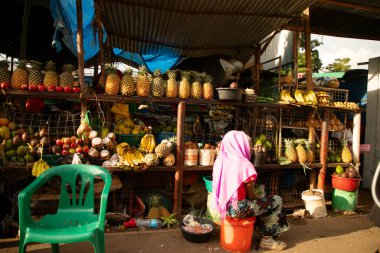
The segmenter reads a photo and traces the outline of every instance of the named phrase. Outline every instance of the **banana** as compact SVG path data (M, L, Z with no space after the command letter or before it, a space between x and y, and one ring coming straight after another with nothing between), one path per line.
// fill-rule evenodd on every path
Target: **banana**
M125 156L125 160L126 160L130 167L133 167L134 163L131 157L131 153L130 152L126 152Z
M144 155L140 152L138 150L137 154L138 160L139 158L140 163L143 163L144 159Z
M308 93L310 98L311 98L312 105L317 105L318 102L315 94L314 91L309 91Z
M303 91L301 90L296 90L294 93L296 101L301 104L306 104L305 97L304 99Z
M152 138L150 140L149 150L148 151L149 153L153 153L156 146L156 141L154 135L152 135Z

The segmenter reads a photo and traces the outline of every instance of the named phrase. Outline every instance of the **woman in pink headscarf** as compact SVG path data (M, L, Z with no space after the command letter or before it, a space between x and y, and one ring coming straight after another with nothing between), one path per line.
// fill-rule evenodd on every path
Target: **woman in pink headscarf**
M226 215L240 219L256 216L256 226L259 230L261 238L260 247L264 249L275 250L281 250L286 248L287 244L274 239L279 234L289 229L285 214L282 209L282 200L280 196L272 195L274 196L256 197L254 185L257 177L257 173L253 165L250 161L251 155L251 142L250 137L241 131L229 131L224 137L221 142L220 153L213 166L213 187L212 191L213 197L213 206L220 214L222 220Z

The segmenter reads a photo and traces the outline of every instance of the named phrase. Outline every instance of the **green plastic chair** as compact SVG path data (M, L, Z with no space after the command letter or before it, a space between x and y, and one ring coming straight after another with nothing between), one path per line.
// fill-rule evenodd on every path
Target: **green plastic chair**
M79 164L57 166L49 169L43 173L28 186L20 192L18 197L19 205L19 224L20 232L19 253L26 252L26 245L31 242L44 243L50 243L52 246L52 253L59 253L59 243L69 243L89 241L93 244L95 253L105 253L104 239L105 217L107 206L107 201L112 179L110 173L105 169L99 166ZM32 219L30 210L31 196L54 176L59 176L62 182L58 209L56 214L47 214L40 220L36 221ZM99 176L104 182L104 187L101 194L100 207L99 214L96 214L94 208L94 177ZM80 182L79 192L76 191L76 181ZM68 191L67 188L71 188L71 195Z

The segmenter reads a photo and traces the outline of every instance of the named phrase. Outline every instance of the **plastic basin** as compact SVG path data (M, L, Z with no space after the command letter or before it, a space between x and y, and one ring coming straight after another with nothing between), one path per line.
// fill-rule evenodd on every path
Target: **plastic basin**
M353 178L345 178L333 175L332 176L332 186L333 188L345 191L355 191L358 189L361 179Z
M203 179L205 183L206 188L208 192L212 192L212 176L204 176Z
M236 88L216 88L218 94L219 100L240 100L242 99L243 91L242 89Z

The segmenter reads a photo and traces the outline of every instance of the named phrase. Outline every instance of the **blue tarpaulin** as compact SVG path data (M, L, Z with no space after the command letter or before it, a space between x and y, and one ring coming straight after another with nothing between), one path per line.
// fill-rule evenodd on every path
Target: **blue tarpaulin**
M53 36L53 45L59 52L61 49L61 41L71 50L73 54L77 56L76 38L77 26L76 0L51 0L50 5L51 12L53 17L56 30ZM118 56L132 61L140 65L145 65L151 72L159 68L163 74L166 71L179 63L181 59L177 56L169 56L161 54L158 51L157 54L141 55L137 53L132 53L118 48L114 48L114 54ZM95 15L94 8L94 0L82 1L83 19L83 34L84 60L86 61L96 55L99 50L99 46L97 34L94 34L92 23ZM103 30L104 34L104 43L106 39L106 31ZM63 38L60 38L60 32L63 32Z
M128 60L130 60L136 63L141 66L144 65L148 68L148 70L152 72L156 70L156 69L160 69L161 73L165 72L169 69L175 66L182 60L180 57L174 56L170 56L158 54L154 55L152 54L146 55L142 55L135 53L127 52L124 50L116 48L113 49L115 55L122 57Z
M67 47L71 50L73 54L77 56L76 38L77 26L76 0L51 0L50 7L56 30L53 36L53 47L54 45L59 52L61 49L61 39ZM84 60L86 61L96 55L99 50L99 46L97 34L94 34L92 24L95 15L94 10L94 2L91 0L82 1L83 17L83 36L84 56ZM63 38L58 37L61 31L63 34ZM104 32L104 42L106 39L106 35Z

